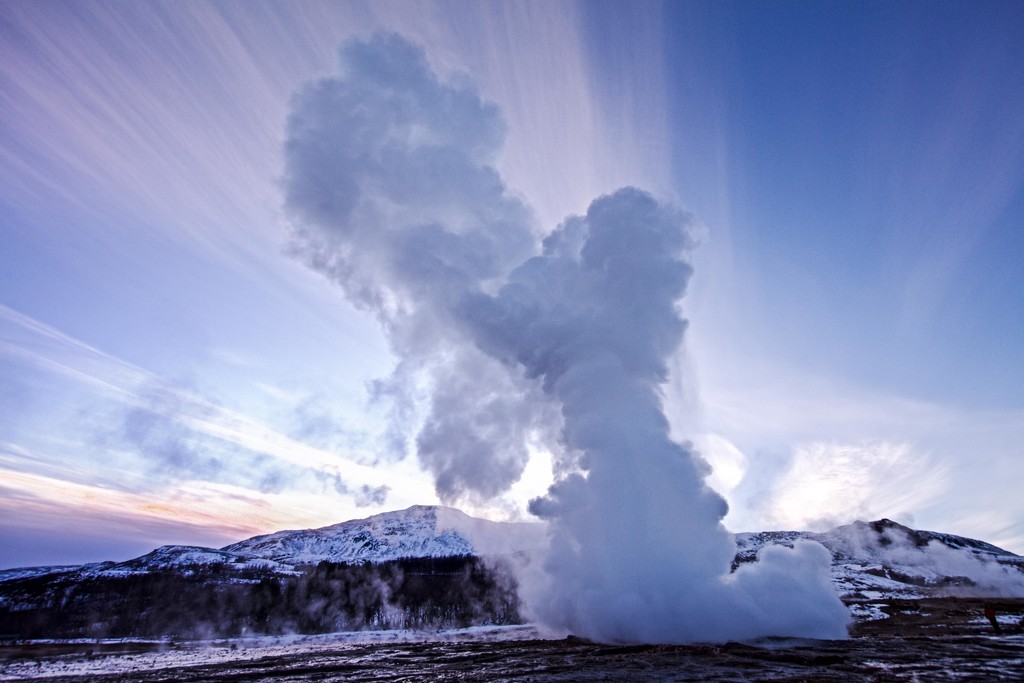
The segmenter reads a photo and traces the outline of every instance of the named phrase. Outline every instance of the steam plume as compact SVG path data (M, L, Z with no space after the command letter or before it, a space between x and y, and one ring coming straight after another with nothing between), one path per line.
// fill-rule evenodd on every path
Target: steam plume
M397 35L378 35L367 42L347 42L340 51L340 74L309 83L294 99L286 152L287 207L298 223L296 249L311 265L339 283L353 303L376 314L400 362L385 386L405 406L413 392L426 390L431 406L416 439L417 453L443 500L488 499L503 492L522 475L531 441L555 451L561 477L530 510L550 523L551 540L538 580L527 583L525 596L534 617L549 628L607 641L681 642L778 635L843 637L847 615L830 584L828 551L814 543L766 550L759 563L728 574L736 547L722 523L726 502L703 483L709 468L691 446L672 442L661 402L669 356L679 348L686 325L677 308L691 273L685 254L692 246L692 216L633 187L594 200L584 216L570 217L540 242L529 209L509 193L493 166L504 136L500 114L468 87L443 83L431 72L423 52Z

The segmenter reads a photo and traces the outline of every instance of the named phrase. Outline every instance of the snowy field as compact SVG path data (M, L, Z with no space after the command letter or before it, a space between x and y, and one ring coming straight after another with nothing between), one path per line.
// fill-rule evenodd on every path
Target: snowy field
M515 640L534 640L540 637L535 628L527 625L513 626L486 626L429 632L404 630L346 632L320 635L269 636L201 641L151 640L87 640L33 641L24 654L38 651L41 656L11 657L0 663L0 680L6 681L63 676L116 676L130 677L145 672L191 667L227 666L234 662L265 658L312 657L353 647L380 646L415 643L420 644L472 642L483 643L497 643ZM17 645L6 649L15 650Z
M0 646L0 680L81 682L146 681L495 681L518 680L545 681L926 681L1024 681L1024 635L1020 626L1024 613L1024 601L1003 601L996 604L1003 633L997 636L983 615L981 600L928 599L920 601L897 601L879 607L886 617L856 624L848 641L819 641L784 639L757 642L675 646L635 645L603 645L573 638L545 639L531 626L482 627L431 632L387 631L203 641L39 641Z

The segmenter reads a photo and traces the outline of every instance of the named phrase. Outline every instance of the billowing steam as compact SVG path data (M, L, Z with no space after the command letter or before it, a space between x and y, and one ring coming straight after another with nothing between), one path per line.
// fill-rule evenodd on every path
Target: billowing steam
M340 74L309 83L294 99L286 151L287 207L297 223L296 249L311 265L340 284L353 303L377 315L400 362L379 390L393 397L397 417L405 419L416 395L429 395L430 407L414 442L419 459L433 475L442 501L486 500L505 492L522 474L531 444L554 451L559 477L546 496L532 502L531 511L549 522L552 541L535 579L524 584L530 615L548 628L606 641L682 642L779 635L843 638L848 615L830 585L828 552L815 543L766 550L760 562L728 573L736 547L721 521L727 510L724 500L703 483L709 468L692 448L672 441L661 401L669 356L679 348L686 324L677 307L690 278L691 216L636 189L626 188L593 201L585 216L571 217L541 240L529 209L509 193L493 166L504 136L500 114L468 87L442 83L430 70L423 52L397 35L379 35L367 42L349 42L340 51ZM402 422L396 420L392 442L399 455L408 448Z

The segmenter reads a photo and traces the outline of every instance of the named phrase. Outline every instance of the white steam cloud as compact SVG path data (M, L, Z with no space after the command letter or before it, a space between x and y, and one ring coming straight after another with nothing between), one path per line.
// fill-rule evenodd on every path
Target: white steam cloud
M340 74L311 82L296 96L288 126L285 177L288 209L297 222L296 252L343 287L351 302L377 315L399 360L393 375L378 387L397 407L391 442L400 455L408 448L409 409L418 395L429 397L429 409L414 439L418 459L433 475L442 501L486 500L504 493L522 475L531 445L555 452L559 480L530 509L549 522L551 540L535 581L525 583L524 596L533 617L552 630L615 642L693 642L769 636L844 637L848 616L830 583L828 551L814 543L766 550L758 563L728 573L736 546L722 523L726 502L703 483L709 468L691 446L672 442L662 404L668 358L679 348L686 324L677 307L692 272L685 255L692 247L693 217L632 187L595 199L584 216L570 217L540 241L530 210L510 194L494 167L503 139L502 118L471 87L443 82L431 72L423 51L396 35L379 35L366 42L347 42L340 52Z

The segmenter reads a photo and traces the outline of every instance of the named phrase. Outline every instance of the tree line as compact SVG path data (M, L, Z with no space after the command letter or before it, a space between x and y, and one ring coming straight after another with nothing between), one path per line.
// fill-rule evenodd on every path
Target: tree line
M0 635L10 638L100 638L155 637L210 638L293 633L311 634L353 630L453 628L484 624L512 624L521 622L515 580L502 562L469 556L442 558L410 558L380 563L322 563L300 567L297 576L279 575L264 571L238 570L224 564L203 565L119 576L80 577L74 573L17 579L0 584Z

